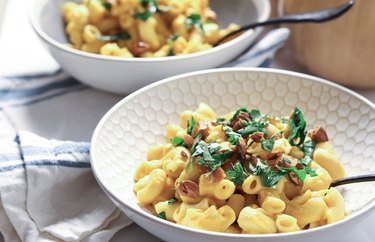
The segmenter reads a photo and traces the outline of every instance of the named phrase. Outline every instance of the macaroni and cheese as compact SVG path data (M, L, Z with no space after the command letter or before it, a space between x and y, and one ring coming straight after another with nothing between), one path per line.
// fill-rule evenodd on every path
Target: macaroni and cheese
M208 0L84 0L81 4L73 2L66 2L63 6L63 17L66 24L65 30L68 35L70 46L83 51L104 55L123 57L161 57L187 54L197 52L211 48L213 44L227 34L239 28L237 24L230 24L226 29L221 29L217 21L216 13L210 8Z
M296 107L289 117L277 117L261 114L259 110L253 109L241 108L231 113L218 117L212 108L202 102L195 111L187 110L181 114L181 125L169 124L167 128L167 144L155 146L149 149L147 156L149 160L141 162L134 175L135 184L134 189L139 203L143 206L153 207L156 215L161 218L193 228L219 232L260 234L294 232L332 223L343 218L346 212L344 201L338 190L330 187L332 180L345 176L345 170L328 142L328 137L324 128L320 127L307 131L304 117L301 111Z

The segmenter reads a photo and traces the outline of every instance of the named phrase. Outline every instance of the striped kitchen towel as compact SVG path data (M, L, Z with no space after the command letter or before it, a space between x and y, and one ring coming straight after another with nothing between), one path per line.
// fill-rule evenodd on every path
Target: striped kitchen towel
M106 197L97 184L90 168L89 151L89 140L98 121L107 110L123 97L95 90L75 80L62 70L57 70L40 74L16 76L0 77L0 231L6 241L108 241L120 229L132 222ZM282 28L270 32L266 35L246 53L225 66L266 66L273 57L276 50L283 46L289 34L289 29ZM85 141L81 142L59 141L54 139Z

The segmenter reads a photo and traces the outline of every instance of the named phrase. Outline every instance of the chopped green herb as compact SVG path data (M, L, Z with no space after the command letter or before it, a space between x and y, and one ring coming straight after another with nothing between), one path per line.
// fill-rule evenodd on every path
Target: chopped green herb
M227 175L230 181L234 182L237 185L241 185L243 182L247 177L245 174L245 172L241 164L240 163L236 163L232 168L232 169L226 172Z
M303 143L302 148L302 150L306 156L312 157L313 153L315 148L316 142L312 140L307 140Z
M309 157L311 156L306 156L300 160L300 164L301 163L305 166L310 166L310 165L312 161L313 160Z
M243 107L236 110L236 111L229 121L230 122L234 121L241 112L244 112L249 114L250 115L250 119L254 121L258 121L261 117L261 114L259 110L248 110L247 108Z
M101 0L102 4L107 11L110 11L112 7L112 4L106 0L102 0L102 2ZM88 2L91 4L91 1Z
M293 112L290 118L289 124L290 128L290 134L288 138L289 143L294 146L298 146L302 144L304 142L306 134L305 127L306 129L306 122L302 113L301 110L296 107Z
M169 37L166 41L166 43L170 44L178 39L180 36L176 34L173 34L173 35Z
M203 33L204 31L203 24L201 20L201 15L197 13L193 13L186 18L185 23L188 30L189 30L193 27L200 29Z
M173 137L175 138L171 139L170 143L171 141L171 145L172 144L176 146L186 146L186 145L183 138L177 137Z
M191 154L194 154L196 151L197 146L201 140L202 139L202 135L200 132L194 140L191 150L190 149ZM185 168L186 169L190 168L190 167L192 163L192 156L190 156L188 163Z
M265 134L266 136L267 132L265 128L265 127L268 123L265 121L261 121L263 122L253 122L251 123L247 126L246 127L239 130L238 129L238 133L242 135L243 136L247 136L253 133L257 132L261 132Z
M260 175L261 181L263 186L268 187L272 187L276 185L288 172L286 173L272 170L271 167L267 167Z
M222 153L222 152L218 153L218 152L221 148L222 147L218 144L214 142L207 145L204 141L200 141L196 146L194 151L191 156L192 157L198 157L196 160L197 163L206 166L210 168L211 173L215 171L218 167L222 166L227 158L228 158L233 154L230 151Z
M169 48L167 54L167 56L174 56L174 53L173 48Z
M147 11L142 13L141 12L137 12L132 16L135 18L141 19L142 21L146 21L154 14L151 12Z
M196 122L194 118L195 117L191 117L191 120L188 120L187 123L187 134L191 135L194 128L196 124Z
M166 220L166 213L167 212L164 211L160 212L158 215L157 213L157 217L161 218L162 219Z
M250 171L255 175L256 175L260 176L261 180L263 186L267 187L271 187L276 185L284 176L291 172L294 172L299 179L303 182L308 174L313 177L317 175L314 169L313 169L308 165L310 164L307 160L303 161L302 160L300 161L303 165L307 164L306 165L303 169L298 169L295 167L278 167L278 170L272 170L271 167L266 164L262 163L259 159L255 168L250 163ZM311 160L309 157L306 158Z
M218 123L224 125L229 125L229 121L224 119L225 118L219 117L217 120Z
M178 200L175 198L173 198L168 201L168 205L172 205L176 203Z
M261 145L262 149L268 151L272 151L275 141L272 139L268 140L263 140L261 141Z
M232 128L226 126L225 128L224 126L224 131L227 137L228 137L228 141L232 144L234 145L238 145L239 143L239 139L241 136L241 135L233 131Z
M97 40L104 41L114 41L123 40L127 40L131 38L130 34L124 31L123 31L113 35L97 35L96 38Z

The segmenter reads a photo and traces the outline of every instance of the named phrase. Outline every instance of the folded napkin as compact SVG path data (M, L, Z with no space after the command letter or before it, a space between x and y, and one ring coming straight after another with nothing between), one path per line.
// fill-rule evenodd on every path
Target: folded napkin
M118 231L132 222L106 197L97 184L90 168L89 143L51 140L40 137L33 133L49 138L89 141L92 131L102 115L122 97L101 92L88 87L75 80L62 70L58 70L41 74L25 76L0 77L0 217L0 231L6 241L108 241ZM267 34L247 52L226 66L267 66L278 48L284 44L289 35L289 29L281 28L272 31ZM31 131L18 131L21 129Z

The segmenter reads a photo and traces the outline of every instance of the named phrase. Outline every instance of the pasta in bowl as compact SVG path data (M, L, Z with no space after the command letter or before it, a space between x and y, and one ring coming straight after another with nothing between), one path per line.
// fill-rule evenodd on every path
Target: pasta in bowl
M153 146L148 150L147 161L140 163L134 174L135 183L134 188L139 203L143 206L151 205L158 217L193 228L219 232L259 234L293 232L316 227L335 222L343 218L346 212L344 200L337 188L329 188L332 180L344 177L345 171L328 141L328 137L324 128L320 126L307 132L305 119L300 109L296 107L289 117L276 117L262 114L256 109L240 108L234 112L218 117L213 109L202 102L195 111L187 110L181 113L181 125L167 124L167 144Z
M134 221L146 230L165 241L176 241L187 242L192 240L217 242L232 241L282 241L313 242L318 238L327 241L337 240L356 229L360 221L371 215L375 206L375 187L370 183L363 183L359 185L350 185L325 193L327 185L334 176L343 176L343 172L334 173L339 169L326 166L318 160L320 154L336 159L338 167L344 166L346 176L375 172L373 157L375 151L370 147L375 137L374 121L375 109L373 104L349 90L327 81L314 77L281 70L250 68L231 68L196 72L169 78L149 86L123 99L106 114L98 125L93 135L91 146L91 163L94 174L98 182L111 199ZM307 121L306 130L314 130L315 125L322 125L329 136L329 142L336 152L334 157L328 145L316 144L309 167L318 175L313 175L304 168L306 175L300 193L283 200L277 190L282 184L271 187L264 186L261 181L257 183L265 187L255 201L250 199L253 195L242 192L242 185L235 185L235 196L230 194L236 179L228 179L232 176L237 177L239 166L220 167L225 171L225 187L229 188L229 198L221 196L204 177L193 180L200 190L200 181L204 186L201 192L203 197L185 204L176 192L164 193L164 187L158 184L164 184L172 188L176 187L176 181L185 168L186 158L177 159L182 153L191 153L186 147L172 144L170 140L176 137L184 138L187 122L192 115L196 122L214 119L229 113L228 120L239 107L247 107L249 111L256 108L264 115L271 117L286 117L298 107ZM254 214L282 229L282 225L289 228L296 222L301 231L263 234L258 233L259 228L242 226L251 233L233 234L241 231L239 226L228 226L230 233L213 231L217 222L223 232L234 217L232 210L236 216L235 220L238 225L237 213L242 214L246 221ZM297 205L312 204L320 209L315 215L319 217L319 223L314 223L303 218L288 200ZM205 221L195 221L192 228L182 224L190 221L184 218L187 213L190 218L206 216L211 213L215 219L210 224L209 230L195 229ZM135 190L144 188L147 182L137 184L134 179L141 181L146 176L173 178L161 179L143 192L144 196L143 205L138 201ZM152 148L154 155L165 156L167 160L178 159L178 163L164 162L154 156L146 158L151 146L165 144L176 151L167 155L169 149ZM215 116L199 108L199 102L205 103L220 116ZM170 137L166 140L167 127L177 127L169 124L180 124L179 134L170 131ZM289 207L277 216L269 215L266 209L274 212L283 207ZM290 151L288 155L296 157L299 161L306 156L302 149L299 156ZM158 194L159 201L146 197L150 191ZM181 224L159 218L155 214L164 217L164 211L166 219L175 217ZM143 172L135 173L143 162L147 161ZM187 195L194 184L186 183L181 189L185 186ZM281 182L289 179L289 174L282 174ZM224 131L223 142L230 142ZM307 181L319 180L314 186ZM263 151L261 143L256 152ZM300 184L299 177L292 179ZM337 210L342 204L346 208ZM220 135L211 140L219 140ZM330 216L342 213L339 217ZM340 196L344 202L340 205ZM246 206L242 206L244 197ZM306 211L312 213L306 205ZM297 218L295 222L289 216ZM337 221L328 224L328 220ZM275 139L273 146L278 146ZM291 180L289 185L296 185ZM306 141L312 139L307 135ZM181 112L184 118L181 123ZM258 206L247 206L254 203ZM200 146L205 147L203 141ZM343 218L342 211L346 212ZM270 137L264 136L269 141ZM259 155L260 160L265 160Z
M185 0L170 0L166 1L138 0L101 1L97 0L32 0L32 8L30 8L30 18L31 24L36 33L46 45L51 54L65 71L78 80L92 87L111 92L123 94L128 94L146 85L161 79L183 73L222 66L240 55L249 48L262 29L249 30L237 37L219 46L211 48L209 43L232 28L225 30L232 22L242 26L247 23L267 20L271 12L269 0L235 0L235 5L232 1L210 0L210 8L216 13L217 17L203 4L207 1ZM258 60L248 64L257 65L265 60L268 56L264 55ZM173 2L177 7L170 10L164 2ZM165 12L165 19L160 17L161 11ZM178 9L184 12L177 15ZM166 23L175 25L174 29ZM183 3L182 8L178 7Z
M209 6L209 0L157 0L129 0L115 1L87 0L79 4L72 2L66 2L63 6L63 16L66 23L66 31L69 37L69 45L73 48L84 51L104 55L123 57L162 57L194 53L212 48L213 44L229 33L240 28L237 24L231 23L226 29L221 29L218 23L216 13Z

